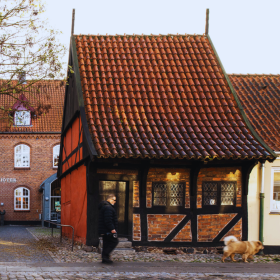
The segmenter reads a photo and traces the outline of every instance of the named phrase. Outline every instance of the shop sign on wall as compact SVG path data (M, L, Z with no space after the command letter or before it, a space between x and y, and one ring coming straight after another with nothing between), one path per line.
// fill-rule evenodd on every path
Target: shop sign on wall
M8 182L9 183L16 182L16 178L0 178L0 182L5 182L3 183Z

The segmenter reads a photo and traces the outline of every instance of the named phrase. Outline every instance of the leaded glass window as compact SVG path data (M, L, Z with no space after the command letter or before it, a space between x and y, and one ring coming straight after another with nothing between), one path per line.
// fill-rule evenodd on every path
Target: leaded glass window
M160 183L156 183L154 186L154 200L153 202L154 206L166 206L167 190L167 184Z
M203 202L203 206L233 206L235 205L236 195L236 182L224 182L226 181L219 182L215 182L211 181L213 182L203 182L202 186Z
M234 205L235 193L235 183L230 182L226 182L221 184L221 205Z
M176 183L172 183L170 187L170 206L183 206L184 192L184 184Z
M208 183L204 183L203 188L203 204L206 205L217 205L217 192L218 186L217 188L217 183L214 183L210 182Z
M154 183L153 184L153 206L164 206L169 207L180 206L184 206L185 183L179 182L156 182Z

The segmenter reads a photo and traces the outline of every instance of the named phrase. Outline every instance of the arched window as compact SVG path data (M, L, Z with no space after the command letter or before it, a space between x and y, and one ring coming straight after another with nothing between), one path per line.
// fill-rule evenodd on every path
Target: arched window
M59 155L60 149L60 145L57 145L53 147L53 167L58 167Z
M30 200L30 193L28 189L23 187L18 187L20 188L15 189L14 194L14 209L17 210L29 210Z
M15 150L14 167L20 167L18 168L25 167L30 167L30 150L29 146L22 144L21 144L17 146L16 145Z

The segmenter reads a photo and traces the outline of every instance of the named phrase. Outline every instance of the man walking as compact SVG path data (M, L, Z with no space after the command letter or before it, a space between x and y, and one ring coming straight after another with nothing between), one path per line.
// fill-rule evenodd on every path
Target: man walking
M110 253L114 250L118 243L117 232L118 224L117 215L115 210L113 206L116 202L116 196L112 194L110 194L109 196L108 194L106 201L102 201L99 205L98 210L99 208L99 225L98 229L99 231L99 235L103 237L103 241L102 262L104 263L108 263L108 264L113 262L110 258Z

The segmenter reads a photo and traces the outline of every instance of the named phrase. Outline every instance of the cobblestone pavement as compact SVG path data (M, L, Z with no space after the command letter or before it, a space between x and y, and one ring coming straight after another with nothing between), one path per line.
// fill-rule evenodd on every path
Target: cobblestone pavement
M279 274L238 274L239 273L234 274L228 273L222 274L200 273L179 273L181 274L173 273L143 273L123 272L119 273L101 272L68 272L70 273L60 272L45 273L31 272L16 272L14 273L0 273L0 280L9 279L20 280L27 279L40 280L44 279L55 280L62 279L66 280L87 279L103 279L101 280L117 279L121 280L128 279L156 279L160 280L167 279L179 279L199 279L204 280L233 279L237 280L239 279L270 280L279 279Z
M83 247L78 244L75 245L73 253L71 250L70 242L64 239L62 244L60 243L59 234L59 230L54 229L54 238L51 237L51 228L32 227L28 229L39 241L46 245L52 245L52 248L49 248L55 261L61 263L72 263L76 262L83 263L89 263L100 262L101 260L100 254L94 251L92 252L86 252ZM170 255L162 253L162 247L145 252L137 252L133 254L122 254L118 252L113 253L112 259L117 262L161 262L168 261L176 263L178 262L189 263L221 263L222 254L202 254L202 252L198 252L193 254L187 254L179 250L176 255ZM267 255L261 256L255 255L253 259L249 263L276 263L280 265L280 255ZM241 255L236 255L235 258L238 263L242 263ZM227 257L226 262L231 263L231 260Z
M47 251L40 248L37 243L34 243L34 237L27 231L25 227L17 226L2 226L0 229L0 262L54 262L50 255Z

